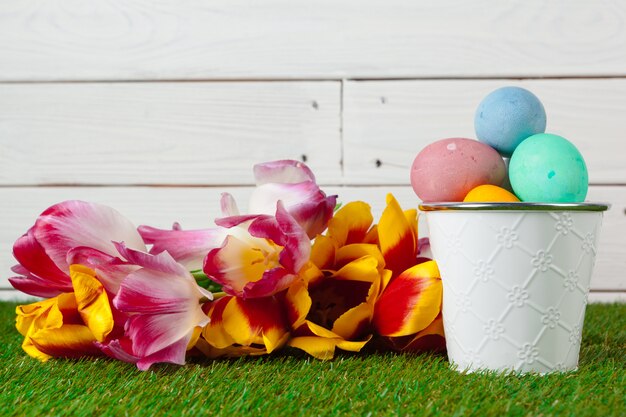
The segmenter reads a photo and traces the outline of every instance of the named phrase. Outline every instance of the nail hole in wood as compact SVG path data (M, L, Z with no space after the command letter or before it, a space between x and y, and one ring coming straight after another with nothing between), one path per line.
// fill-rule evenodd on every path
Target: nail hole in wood
M376 167L378 168L382 166L382 161L380 159L376 159L375 162Z
M313 100L311 104L314 109L317 110L319 109L319 105L317 101Z
M382 104L386 104L387 102L387 98L383 96L382 97L381 95L380 100Z
M302 154L301 157L302 162L307 162L307 158L308 159L306 154Z

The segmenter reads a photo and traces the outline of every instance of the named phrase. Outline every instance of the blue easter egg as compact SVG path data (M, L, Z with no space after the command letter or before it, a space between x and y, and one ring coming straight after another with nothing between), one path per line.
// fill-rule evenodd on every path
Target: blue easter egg
M528 90L518 87L503 87L492 92L483 99L476 111L474 123L478 139L499 151L502 155L509 156L522 141L532 135L545 132L546 124L546 114L543 106L539 99Z
M588 174L585 162L580 152L571 142L560 136L552 134L536 134L526 139L517 147L510 160L509 167L509 176L512 187L516 195L523 201L528 202L575 203L584 201L588 190Z

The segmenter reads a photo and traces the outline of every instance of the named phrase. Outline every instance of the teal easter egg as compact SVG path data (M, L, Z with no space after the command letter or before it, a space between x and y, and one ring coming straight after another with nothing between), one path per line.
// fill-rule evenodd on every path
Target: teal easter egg
M522 142L515 150L510 160L509 169L509 176L512 187L515 193L523 202L536 202L571 203L584 201L588 190L588 174L585 162L580 152L570 141L558 135L542 133L533 135Z

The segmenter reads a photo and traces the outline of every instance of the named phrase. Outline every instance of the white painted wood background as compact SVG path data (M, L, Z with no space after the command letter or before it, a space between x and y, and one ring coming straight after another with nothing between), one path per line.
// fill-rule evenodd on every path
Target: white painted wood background
M328 192L338 193L342 202L363 198L380 214L386 191L392 191L406 207L419 203L408 184L408 169L416 152L435 139L454 136L473 136L473 111L485 93L503 85L518 85L531 89L542 99L548 113L548 131L570 138L585 155L590 173L589 200L610 202L613 206L605 217L592 288L593 301L626 300L626 2L615 0L474 1L274 0L167 1L121 0L82 2L75 0L0 2L0 298L18 297L9 287L12 244L47 206L62 200L76 198L112 205L136 223L167 227L178 220L187 228L207 227L217 214L219 192L230 191L245 204L253 182L251 167L254 162L282 158L306 159Z

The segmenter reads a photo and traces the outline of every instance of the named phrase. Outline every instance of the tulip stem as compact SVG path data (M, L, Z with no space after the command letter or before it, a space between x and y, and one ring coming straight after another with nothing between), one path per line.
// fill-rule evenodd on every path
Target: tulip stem
M199 286L208 290L214 293L221 291L222 288L221 285L213 281L201 270L189 271L194 278L196 282Z

